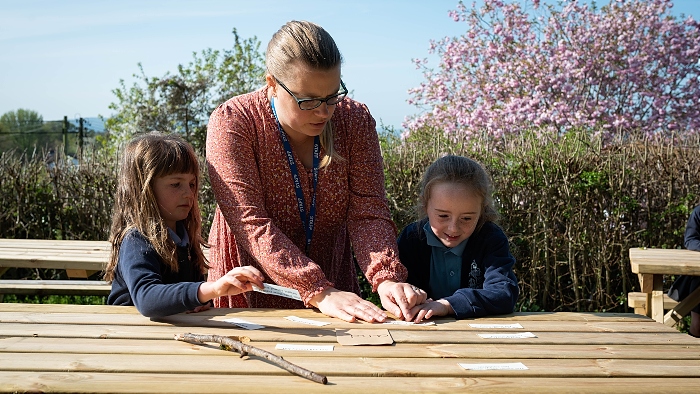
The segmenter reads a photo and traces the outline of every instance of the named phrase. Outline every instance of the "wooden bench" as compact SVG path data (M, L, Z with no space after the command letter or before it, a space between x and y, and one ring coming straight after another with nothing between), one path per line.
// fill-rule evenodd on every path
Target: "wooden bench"
M87 280L94 273L102 271L108 262L111 250L111 244L107 241L51 240L23 239L0 239L0 278L10 268L63 269L70 280L0 280L0 302L3 294L64 295L91 295L106 296L111 292L111 284L100 280ZM209 250L205 248L204 252L207 259Z
M630 248L629 252L631 267L631 271L638 274L642 294L645 299L642 303L645 309L644 314L669 326L673 326L692 310L700 301L700 287L683 300L670 308L669 312L664 314L665 305L671 306L665 302L667 297L664 291L664 275L693 275L700 276L700 252L680 249ZM627 299L638 297L634 296L630 297L631 292Z
M0 298L3 294L66 295L108 295L111 289L111 285L104 281L86 279L96 272L102 271L109 258L110 250L110 244L106 241L46 240L22 239L0 239L0 277L11 268L63 269L71 280L0 280Z
M647 298L646 293L640 292L629 292L628 295L628 306L634 309L634 313L642 315L647 315ZM664 310L669 310L674 308L678 303L678 302L672 299L666 294L664 294L663 304L664 306Z

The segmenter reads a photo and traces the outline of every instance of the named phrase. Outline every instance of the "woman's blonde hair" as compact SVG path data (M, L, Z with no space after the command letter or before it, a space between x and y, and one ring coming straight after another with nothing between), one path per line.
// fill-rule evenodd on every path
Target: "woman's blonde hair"
M331 70L342 65L342 56L331 35L320 26L308 21L290 21L284 25L274 34L267 47L266 56L267 73L283 81L288 80L291 76L289 72L289 64L300 63L314 70ZM334 136L332 122L328 121L320 137L321 145L327 153L321 162L321 167L327 166L332 159L343 159L335 152L333 144Z
M155 179L174 174L193 174L195 178L195 194L192 208L184 223L190 242L190 254L195 267L204 273L208 267L201 246L205 244L201 235L202 227L201 215L198 204L198 197L200 181L200 171L198 159L191 145L176 135L153 132L138 136L129 141L123 150L110 230L111 255L105 271L104 279L111 282L114 278L121 244L127 233L133 229L138 230L152 245L164 264L174 272L178 271L177 249L174 242L169 236L167 227L162 217L152 188Z
M495 208L492 195L494 188L489 175L480 163L466 157L453 155L447 155L433 162L426 170L421 180L419 188L419 201L416 209L420 218L427 218L427 205L430 198L432 186L439 183L456 183L464 186L482 200L481 214L476 227L477 231L487 222L497 222L498 214Z

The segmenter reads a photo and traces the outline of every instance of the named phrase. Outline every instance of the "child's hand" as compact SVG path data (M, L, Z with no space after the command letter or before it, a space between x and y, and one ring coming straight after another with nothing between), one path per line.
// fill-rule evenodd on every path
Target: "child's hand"
M425 319L429 319L434 316L445 316L449 314L455 314L451 306L448 301L442 299L435 301L429 299L423 304L417 305L412 308L411 312L415 317L413 322L418 323Z
M200 302L205 302L217 297L228 295L236 295L253 289L253 285L262 288L264 278L261 272L257 269L251 266L245 266L243 267L236 267L215 282L205 282L201 284L198 291L198 295Z

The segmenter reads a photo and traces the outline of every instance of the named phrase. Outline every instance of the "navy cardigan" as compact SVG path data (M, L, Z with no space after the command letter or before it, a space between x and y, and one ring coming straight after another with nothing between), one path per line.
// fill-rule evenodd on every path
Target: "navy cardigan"
M451 296L445 298L451 305L458 319L483 316L487 315L512 313L519 294L518 283L513 271L515 260L509 250L508 238L499 226L491 222L486 222L480 230L471 235L462 254L461 287ZM402 263L408 270L408 282L423 289L428 293L428 297L433 298L429 286L432 247L428 245L423 227L427 218L407 226L398 237L399 256Z
M205 279L204 274L195 269L193 262L190 258L189 247L177 246L178 261L179 267L178 272L173 272L168 266L163 263L150 242L137 230L132 230L124 238L120 247L117 265L111 291L106 302L110 305L135 305L141 314L148 317L160 317L188 311L202 305L199 301L197 294L200 285Z

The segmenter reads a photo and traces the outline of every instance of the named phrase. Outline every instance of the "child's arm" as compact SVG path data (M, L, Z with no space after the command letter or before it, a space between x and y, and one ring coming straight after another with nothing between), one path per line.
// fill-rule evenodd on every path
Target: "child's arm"
M133 231L124 238L120 247L117 269L119 278L113 282L110 298L114 297L117 305L134 305L142 315L149 317L165 316L192 310L202 305L197 296L198 289L201 282L184 282L168 284L164 283L159 257L149 242L144 239L137 231Z
M488 315L512 313L519 294L518 283L513 271L515 260L510 251L507 237L498 226L488 223L483 226L480 239L468 240L481 243L485 249L481 254L485 271L483 285L481 289L465 288L459 289L451 296L445 298L451 305L458 319L472 317L478 317ZM462 270L469 270L470 266L463 266Z
M200 302L205 303L214 298L227 295L236 295L248 291L252 291L252 285L262 288L264 278L259 270L251 266L236 267L215 282L203 282L199 287L197 294Z

